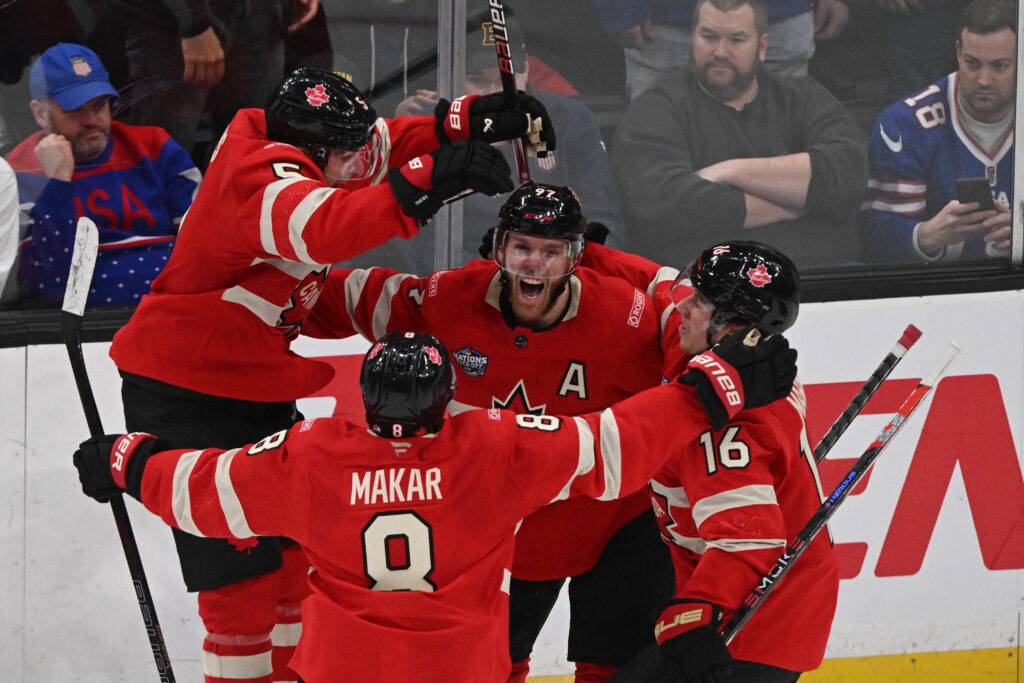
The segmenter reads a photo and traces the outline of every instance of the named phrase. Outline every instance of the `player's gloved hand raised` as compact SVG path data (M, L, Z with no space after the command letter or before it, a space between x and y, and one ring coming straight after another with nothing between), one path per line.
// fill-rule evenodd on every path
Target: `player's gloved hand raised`
M694 386L698 397L708 414L713 428L720 430L742 409L762 406L785 397L790 393L797 372L796 363L797 353L782 335L776 334L754 345L747 344L747 338L754 330L753 326L748 326L725 337L711 349L691 359L685 371L678 380Z
M513 187L509 165L502 154L488 144L474 140L462 140L442 147L429 154L416 157L402 166L393 168L389 171L388 178L391 190L407 215L426 221L433 216L442 205L476 191L493 197L511 191Z
M152 435L138 432L124 435L116 434L91 438L81 443L73 456L73 462L78 471L83 493L101 502L105 502L126 491L138 500L145 463L149 456L161 450L165 450L170 446Z
M718 628L722 618L722 609L713 603L700 600L673 600L663 611L655 627L655 634L666 670L671 674L670 680L681 683L723 683L731 670L732 658Z
M514 99L500 92L483 95L470 95L458 98L451 102L442 98L434 109L439 139L453 141L470 138L492 143L506 142L518 138L524 138L525 149L529 156L542 158L557 148L554 128L547 110L538 99L519 90Z

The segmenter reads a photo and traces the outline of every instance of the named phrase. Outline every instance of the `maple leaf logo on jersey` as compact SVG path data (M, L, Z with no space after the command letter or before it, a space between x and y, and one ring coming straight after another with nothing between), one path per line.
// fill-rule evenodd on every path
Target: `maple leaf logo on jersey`
M518 414L526 414L541 415L545 414L546 404L535 406L531 406L526 392L523 379L519 381L504 401L492 396L492 407L511 410Z
M310 272L295 288L287 304L282 310L278 320L276 326L284 331L285 337L290 340L298 336L305 321L318 299L331 266L327 265L322 270Z
M755 287L762 287L770 283L773 278L768 272L764 264L759 264L756 268L748 269L747 274L748 278Z
M324 84L318 84L314 87L305 89L305 94L309 103L315 107L319 107L329 101L329 96L326 92Z

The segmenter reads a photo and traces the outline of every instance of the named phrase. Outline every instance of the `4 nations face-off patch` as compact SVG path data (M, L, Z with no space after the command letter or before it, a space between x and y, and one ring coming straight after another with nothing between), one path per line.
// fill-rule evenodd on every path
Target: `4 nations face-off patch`
M489 362L489 358L480 352L469 347L465 347L456 351L452 354L456 362L469 377L483 377Z

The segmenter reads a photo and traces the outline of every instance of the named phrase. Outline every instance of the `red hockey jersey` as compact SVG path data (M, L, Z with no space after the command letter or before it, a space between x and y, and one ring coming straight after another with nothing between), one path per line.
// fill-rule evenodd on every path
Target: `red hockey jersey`
M583 494L607 500L643 487L670 454L696 438L706 418L692 388L675 382L638 395L601 413L574 418L520 414L495 409L470 411L450 418L436 435L397 440L382 437L339 418L308 420L239 450L167 451L149 458L142 478L141 500L168 523L199 536L287 535L303 545L313 567L309 580L313 593L303 604L303 635L291 665L308 683L415 681L419 683L501 683L508 676L508 585L516 522L550 500Z
M342 188L329 188L321 170L296 147L266 140L264 111L246 108L238 113L222 137L197 196L182 222L174 252L126 326L115 335L110 353L119 369L199 392L236 399L272 402L295 400L315 392L331 379L334 370L324 362L301 358L288 349L316 302L331 265L378 245L396 235L407 238L418 232L418 221L404 214L386 183L370 186L366 180L347 184ZM432 118L413 116L376 124L390 165L397 165L439 147Z
M808 442L804 425L805 399L799 380L787 400L739 413L722 431L707 428L681 450L650 482L650 494L663 536L671 550L676 573L677 597L710 601L723 607L725 623L824 501L813 451ZM837 602L838 586L838 563L827 528L819 534L729 645L733 657L797 671L817 669L823 658Z
M600 409L663 381L659 318L648 296L624 281L581 268L570 279L572 303L562 322L542 332L507 325L499 308L500 270L492 261L472 261L467 266L421 278L385 269L335 270L320 300L327 303L323 312L346 309L350 316L328 318L317 307L305 332L328 337L343 336L353 329L375 342L391 330L417 330L434 334L446 344L455 362L458 388L450 409L454 413L473 408L506 408L529 414L581 414ZM526 519L519 532L513 575L525 580L545 580L578 575L592 567L610 537L624 524L646 510L649 503L642 492L618 502L597 502L585 498L549 505Z

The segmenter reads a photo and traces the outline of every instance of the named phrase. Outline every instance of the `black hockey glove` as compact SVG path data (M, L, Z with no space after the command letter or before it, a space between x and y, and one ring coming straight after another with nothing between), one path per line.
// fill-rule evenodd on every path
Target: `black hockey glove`
M430 219L442 205L476 191L493 197L511 191L513 187L509 165L502 154L488 144L474 140L462 140L441 147L430 154L417 157L400 167L391 168L388 177L391 190L406 214L424 221Z
M595 243L603 245L610 231L607 226L599 222L587 222L585 227L584 238L586 243Z
M170 448L169 444L149 434L137 432L123 435L117 434L91 438L81 443L73 456L73 462L78 471L83 493L101 502L107 502L124 491L139 500L142 477L146 462L152 454Z
M500 92L483 95L471 95L458 98L450 103L444 99L439 100L435 108L438 137L442 140L454 141L469 138L491 143L507 142L517 138L524 138L524 145L529 156L545 157L549 151L555 151L556 143L554 127L545 106L537 98L518 90L514 100Z
M478 250L482 258L487 259L493 259L493 247L494 235L496 231L496 226L492 226L485 232Z
M680 683L723 683L731 670L732 657L718 628L722 618L722 609L713 603L700 600L673 600L663 611L655 627L655 634L666 670L671 674L671 680Z
M708 414L713 428L720 431L741 409L762 406L788 396L797 372L796 361L797 353L779 333L752 346L743 342L754 328L749 326L725 337L711 349L691 359L685 372L679 377L679 381L694 386L698 397Z

